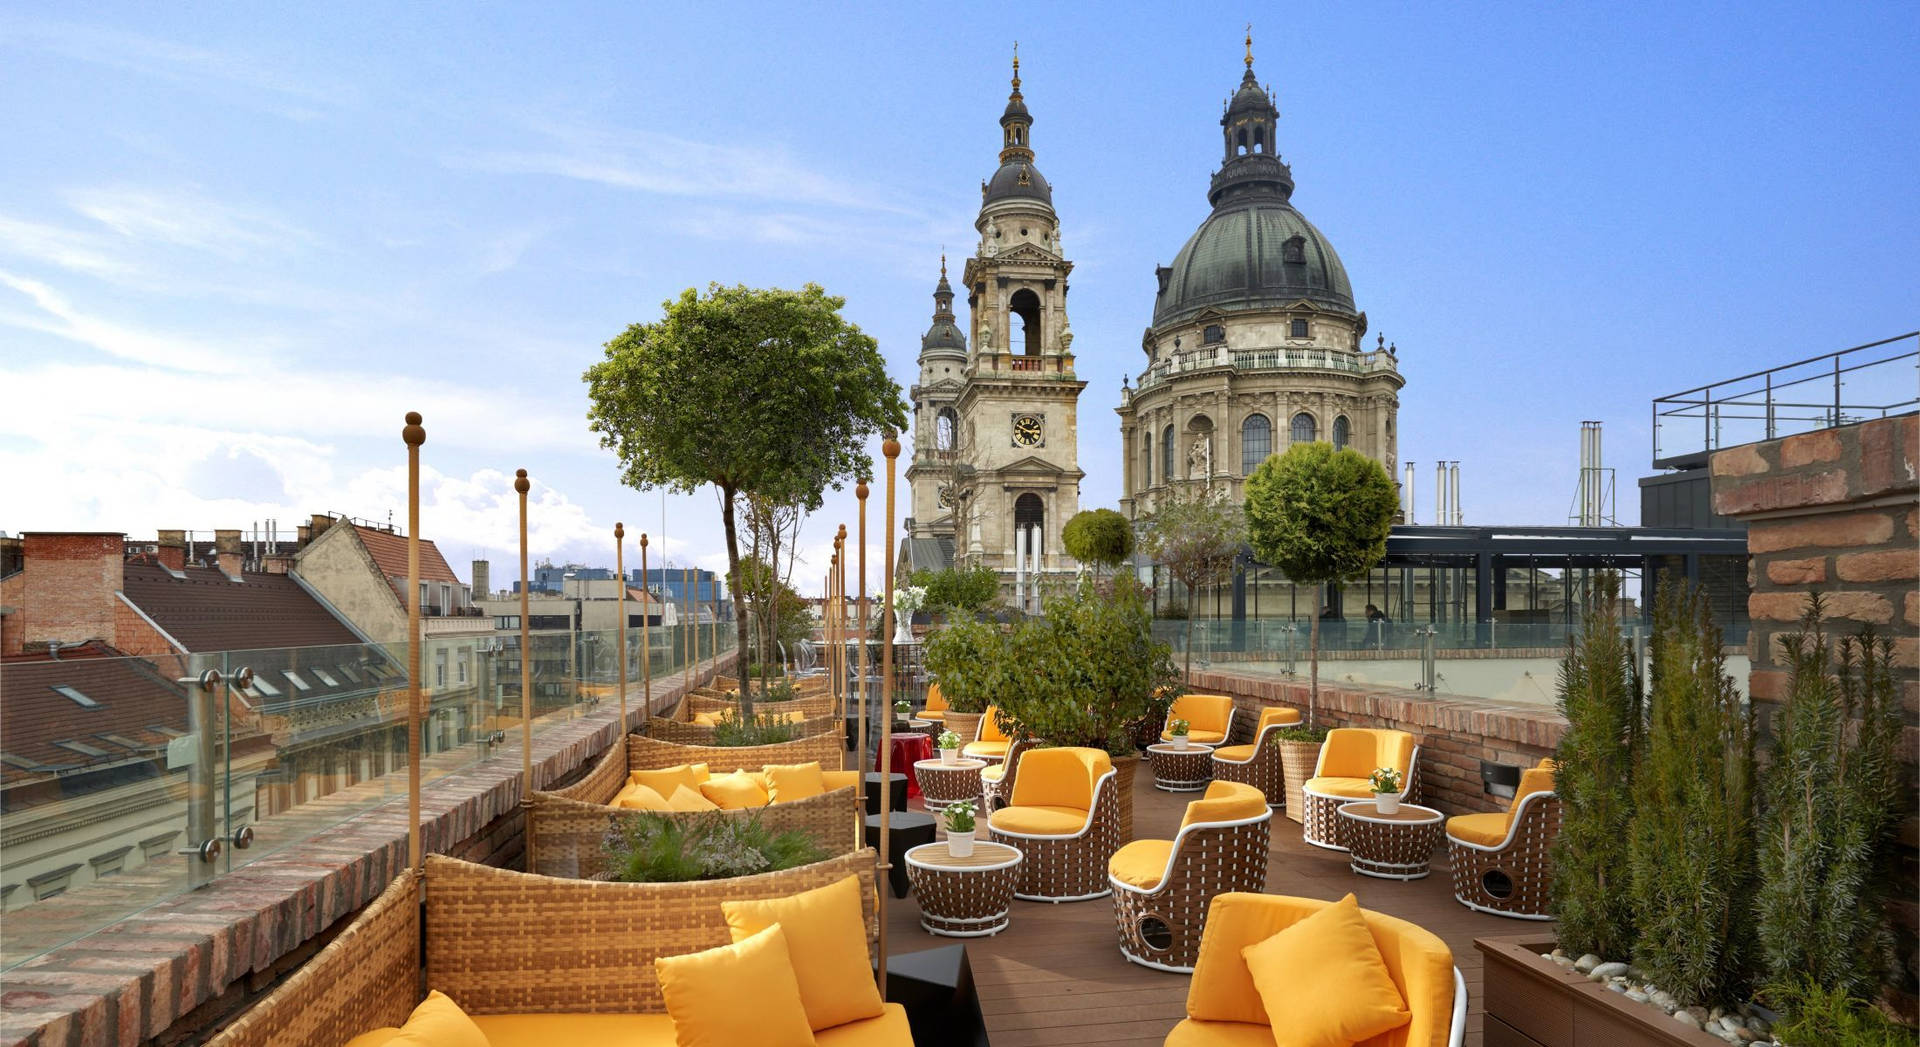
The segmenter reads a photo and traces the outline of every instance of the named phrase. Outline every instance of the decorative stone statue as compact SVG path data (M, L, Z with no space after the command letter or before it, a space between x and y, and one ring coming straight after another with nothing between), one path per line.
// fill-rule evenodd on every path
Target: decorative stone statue
M1188 454L1189 478L1198 478L1211 479L1211 452L1209 435L1201 435L1194 442Z
M983 231L983 237L980 255L990 258L997 255L999 248L999 230L994 220L990 217Z
M1062 329L1059 335L1060 349L1063 354L1070 352L1074 336L1070 326L1070 322L1064 319Z
M993 329L991 321L991 313L983 312L980 323L978 338L976 344L976 349L980 351L992 351L996 348L993 339Z

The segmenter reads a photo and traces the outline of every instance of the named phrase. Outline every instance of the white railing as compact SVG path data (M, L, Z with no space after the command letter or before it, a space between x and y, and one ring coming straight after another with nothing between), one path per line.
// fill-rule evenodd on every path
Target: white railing
M1332 371L1360 375L1398 372L1394 355L1381 351L1359 353L1325 348L1279 348L1231 350L1224 344L1212 347L1181 352L1149 369L1140 376L1137 389L1145 390L1179 375L1219 369L1247 372L1283 370L1309 370Z

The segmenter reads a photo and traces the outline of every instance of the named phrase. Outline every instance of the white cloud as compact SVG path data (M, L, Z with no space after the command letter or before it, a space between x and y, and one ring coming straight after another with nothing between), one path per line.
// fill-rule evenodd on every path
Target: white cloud
M21 259L49 264L70 271L98 277L124 276L134 269L127 259L119 255L107 239L97 234L0 215L0 251Z
M11 290L33 307L32 311L7 310L5 297L0 295L0 325L43 333L87 346L128 361L149 365L215 373L239 370L248 356L256 358L273 349L278 339L264 336L244 351L211 345L204 340L143 331L81 311L64 295L43 282L0 269L0 286Z
M265 250L282 252L314 243L315 235L267 211L217 199L194 190L162 190L146 187L122 186L71 190L65 195L72 209L132 240L174 245L203 250L234 261Z

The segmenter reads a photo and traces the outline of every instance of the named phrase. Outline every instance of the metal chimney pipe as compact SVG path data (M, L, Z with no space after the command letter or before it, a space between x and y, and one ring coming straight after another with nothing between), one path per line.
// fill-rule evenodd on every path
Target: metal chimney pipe
M1593 470L1595 526L1604 526L1606 522L1606 499L1602 441L1602 423L1596 420L1593 424Z
M1459 488L1460 474L1458 461L1452 461L1449 465L1449 501L1452 518L1451 522L1455 526L1461 526L1463 519L1460 503Z
M1446 462L1442 460L1436 460L1435 517L1435 525L1440 526L1446 526L1449 521L1449 515L1446 499L1447 486L1446 479Z
M1409 525L1416 524L1416 483L1415 462L1409 461L1404 464L1404 476L1405 522Z

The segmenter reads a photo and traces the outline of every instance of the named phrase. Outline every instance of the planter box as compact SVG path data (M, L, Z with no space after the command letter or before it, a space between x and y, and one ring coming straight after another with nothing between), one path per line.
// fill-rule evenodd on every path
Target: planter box
M1701 1030L1687 1028L1654 1006L1631 1000L1580 973L1540 957L1556 948L1556 941L1538 934L1475 939L1475 947L1483 954L1484 1047L1726 1047L1725 1041Z

